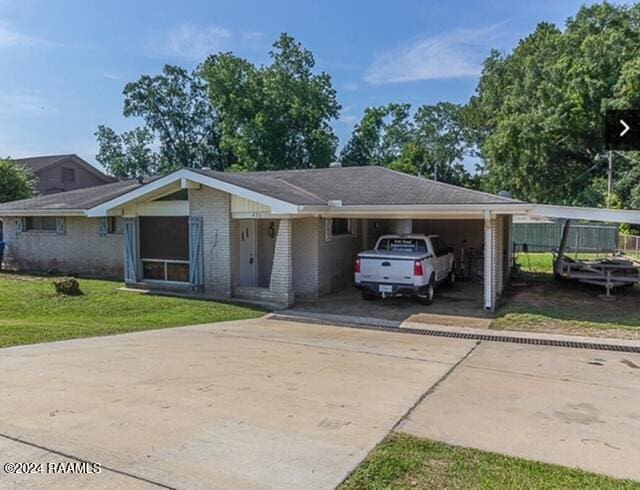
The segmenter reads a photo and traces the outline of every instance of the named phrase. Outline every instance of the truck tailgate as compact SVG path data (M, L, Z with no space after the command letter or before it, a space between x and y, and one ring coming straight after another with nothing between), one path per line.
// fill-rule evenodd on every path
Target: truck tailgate
M362 282L374 282L400 284L413 284L413 276L415 259L401 256L397 257L392 257L388 253L381 257L377 257L373 254L361 255L360 258L361 269L360 276Z

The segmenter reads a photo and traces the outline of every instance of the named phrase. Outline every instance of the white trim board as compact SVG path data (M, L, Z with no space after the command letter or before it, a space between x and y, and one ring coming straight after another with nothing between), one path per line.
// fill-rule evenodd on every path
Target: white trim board
M565 206L545 205L533 205L531 209L526 214L531 217L556 218L579 220L597 221L636 224L640 224L640 211L596 208L589 208Z
M186 169L182 169L136 189L88 210L87 217L94 217L107 216L110 209L121 207L175 182L183 182L183 179L200 184L251 200L270 207L273 214L298 214L298 206L287 202L272 198L256 192Z

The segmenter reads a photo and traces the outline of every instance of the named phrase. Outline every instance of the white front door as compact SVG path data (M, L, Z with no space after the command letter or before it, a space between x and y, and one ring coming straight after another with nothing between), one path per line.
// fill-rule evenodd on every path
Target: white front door
M239 220L239 257L240 261L239 274L239 286L246 286L255 287L257 283L257 224L256 220Z

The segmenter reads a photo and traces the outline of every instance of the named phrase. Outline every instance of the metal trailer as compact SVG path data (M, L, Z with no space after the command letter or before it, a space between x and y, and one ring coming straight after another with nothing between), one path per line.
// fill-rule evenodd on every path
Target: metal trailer
M611 290L616 287L631 286L635 284L640 284L640 268L631 261L620 258L584 261L570 259L569 257L561 257L556 269L556 274L563 278L575 280L584 283L596 285L605 287L606 291L605 298L614 298L611 294Z

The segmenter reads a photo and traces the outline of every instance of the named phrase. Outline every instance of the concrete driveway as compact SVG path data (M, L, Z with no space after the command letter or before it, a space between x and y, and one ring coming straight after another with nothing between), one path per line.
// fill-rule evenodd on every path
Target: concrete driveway
M102 473L85 475L8 475L0 472L0 487L123 488L331 488L338 484L422 397L436 383L474 346L475 342L318 326L260 319L11 348L0 350L0 462L73 462L72 457L102 464Z
M640 480L640 355L602 351L489 342L483 342L414 410L398 430L416 435L457 445L471 447L608 474L616 477Z
M79 459L102 464L102 473L78 475L0 475L0 487L65 488L333 488L393 429L437 440L640 480L640 388L640 355L492 342L480 342L258 319L12 348L0 350L0 462L66 463Z

